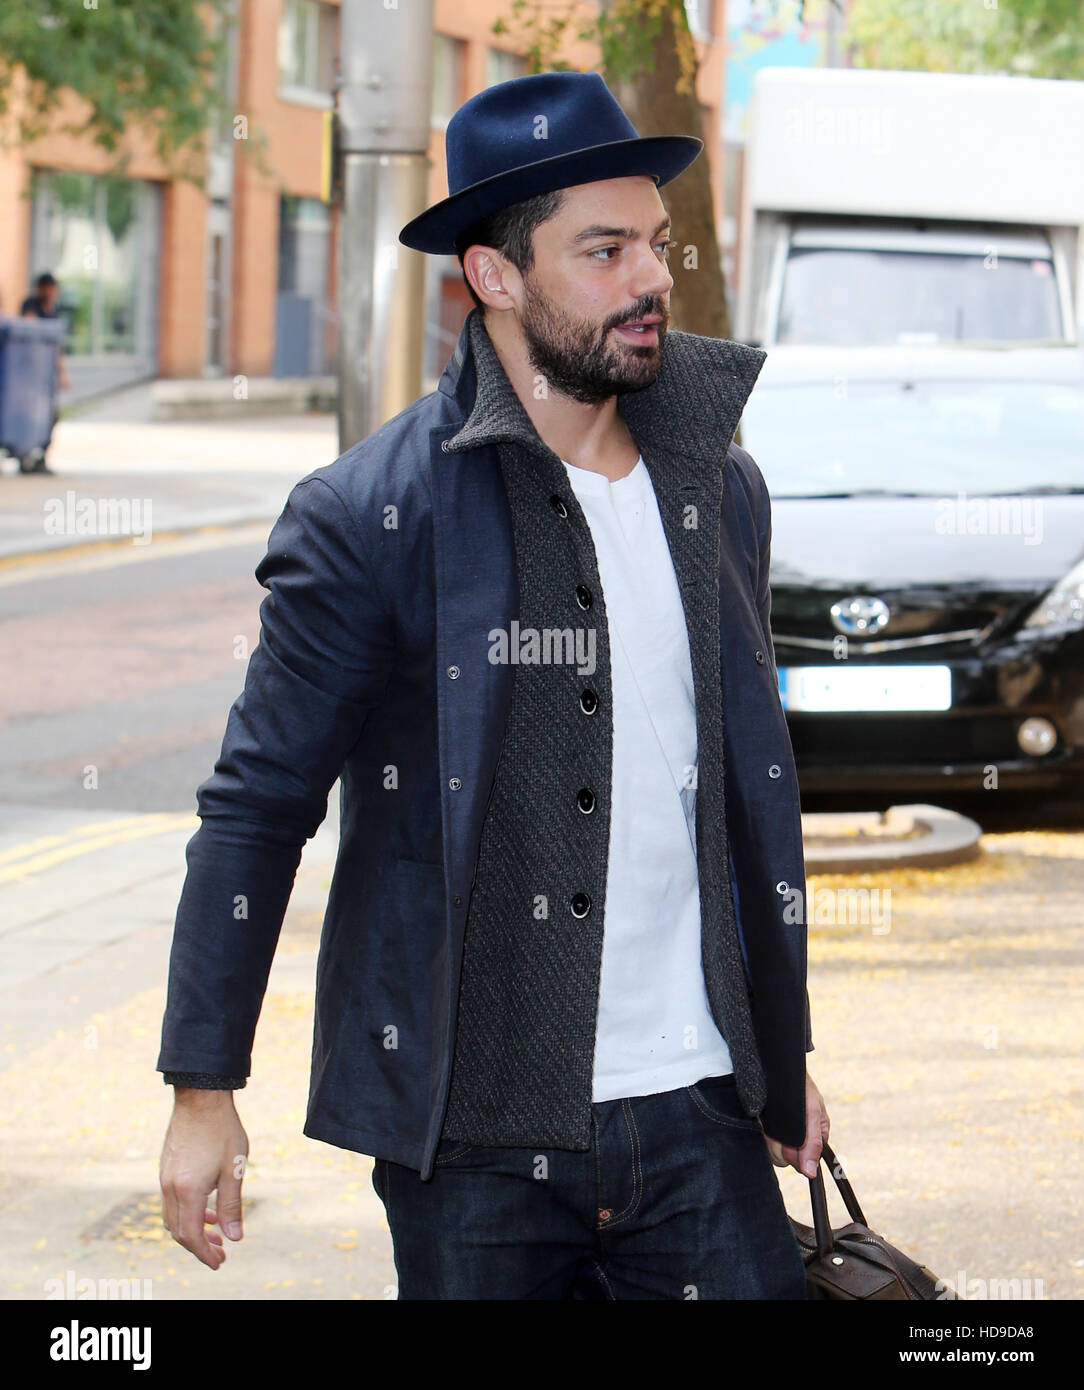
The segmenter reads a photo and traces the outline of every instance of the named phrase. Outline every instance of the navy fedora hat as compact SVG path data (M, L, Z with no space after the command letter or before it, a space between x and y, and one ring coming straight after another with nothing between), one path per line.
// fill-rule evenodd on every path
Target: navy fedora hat
M560 71L528 75L494 85L470 99L452 115L445 134L449 196L410 221L398 236L407 247L434 254L455 254L455 238L477 220L533 196L579 184L634 175L650 175L660 187L680 174L701 152L704 141L689 135L641 137L599 74Z

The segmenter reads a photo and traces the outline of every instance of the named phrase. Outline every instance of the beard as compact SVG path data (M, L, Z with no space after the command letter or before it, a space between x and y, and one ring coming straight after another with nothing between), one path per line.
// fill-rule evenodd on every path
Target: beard
M657 296L647 296L631 308L601 324L566 313L537 288L528 283L528 295L521 323L531 364L545 379L548 387L584 404L598 404L613 396L643 389L655 381L661 366L668 316L667 308ZM612 338L611 329L649 314L660 314L663 320L655 326L659 342L640 346Z

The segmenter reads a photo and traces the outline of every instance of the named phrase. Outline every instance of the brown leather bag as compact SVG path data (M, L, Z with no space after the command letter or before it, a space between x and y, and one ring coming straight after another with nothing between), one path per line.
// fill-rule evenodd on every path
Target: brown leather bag
M822 1146L822 1159L826 1161L852 1222L836 1231L830 1227L825 1186L820 1164L815 1178L809 1179L814 1227L810 1228L790 1218L805 1264L809 1299L854 1300L858 1299L927 1301L957 1299L957 1294L928 1270L875 1234L869 1227L852 1188L826 1141Z

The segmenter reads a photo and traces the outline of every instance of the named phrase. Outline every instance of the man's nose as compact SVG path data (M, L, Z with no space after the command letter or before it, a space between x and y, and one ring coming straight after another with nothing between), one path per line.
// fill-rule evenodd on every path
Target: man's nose
M665 262L661 261L653 248L649 248L645 253L638 258L629 296L636 299L642 299L650 296L660 297L669 293L675 282Z

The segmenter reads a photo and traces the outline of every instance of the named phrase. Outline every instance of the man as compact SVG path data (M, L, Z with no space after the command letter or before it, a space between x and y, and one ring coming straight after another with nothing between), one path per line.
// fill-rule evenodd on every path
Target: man
M42 272L35 281L35 293L25 298L20 307L20 316L53 319L60 317L55 306L59 295L59 283L50 272ZM53 473L44 460L59 416L54 398L52 410L52 418L48 435L43 445L34 451L35 455L34 465L24 470L42 473ZM62 348L57 349L57 380L60 389L69 389L71 384Z
M159 1066L177 1093L161 1166L165 1223L177 1239L213 1269L240 1232L240 1174L248 1145L231 1097L247 1076L255 1023L302 844L320 825L334 778L342 776L341 842L321 944L307 1135L376 1157L373 1181L389 1216L402 1298L804 1298L804 1276L770 1161L814 1173L828 1119L804 1061L811 1044L805 977L804 871L796 774L779 698L769 628L769 501L757 465L730 441L765 354L742 345L669 332L668 216L657 191L701 151L693 137L640 138L597 74L549 73L496 85L464 105L447 127L450 196L403 228L402 242L431 254L457 251L476 303L438 388L294 489L260 566L262 632L214 774L203 786L176 928Z

